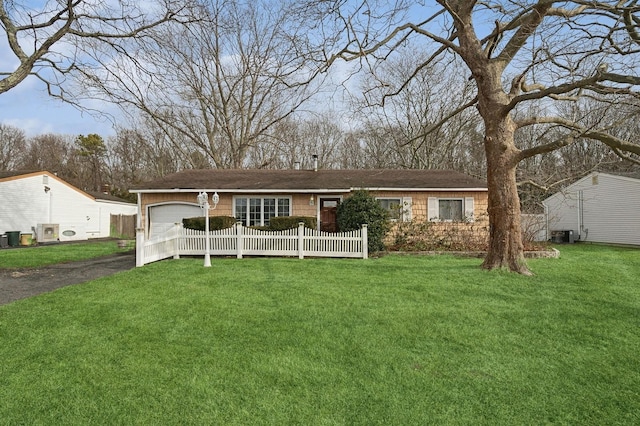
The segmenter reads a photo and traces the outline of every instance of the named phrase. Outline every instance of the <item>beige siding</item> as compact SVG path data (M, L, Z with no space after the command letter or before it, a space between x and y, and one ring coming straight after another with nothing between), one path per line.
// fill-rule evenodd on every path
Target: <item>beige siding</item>
M310 203L311 194L294 194L292 197L292 216L303 216L316 217L317 213L317 205L318 201L317 199L317 195L314 195L314 200L312 206Z
M445 198L465 198L469 197L474 199L474 218L478 220L486 219L488 201L487 196L487 192L468 191L468 192L461 191L462 192L377 192L373 195L388 197L411 197L412 201L412 218L418 220L423 220L427 219L428 205L428 197Z
M411 210L411 217L416 220L425 220L427 216L427 201L429 197L448 198L463 198L472 197L474 201L474 220L486 220L487 214L487 192L475 191L428 192L372 191L372 195L381 197L404 198L410 197L412 201ZM348 197L348 193L324 194L301 193L303 194L274 194L274 196L292 196L292 215L318 217L318 197ZM142 225L146 223L147 206L164 203L179 202L196 203L197 192L192 193L161 193L141 194ZM220 200L216 210L210 210L210 216L233 216L233 195L255 195L263 197L267 194L247 194L219 193ZM313 194L314 199L311 205L310 199Z
M198 204L196 199L198 192L192 193L161 193L141 194L142 212L142 224L146 223L147 208L150 206L164 203L183 202ZM292 215L299 216L316 216L317 210L316 205L309 205L310 194L274 194L273 196L292 196ZM225 193L219 193L219 202L216 209L212 208L209 212L211 216L233 216L233 200L235 195L267 197L267 194L247 194Z

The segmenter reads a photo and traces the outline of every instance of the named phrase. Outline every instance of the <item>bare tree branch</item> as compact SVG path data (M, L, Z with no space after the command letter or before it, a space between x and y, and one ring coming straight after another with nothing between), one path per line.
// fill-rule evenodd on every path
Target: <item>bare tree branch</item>
M570 120L560 117L532 117L519 123L520 127L536 124L552 124L564 127L572 132L572 134L563 139L544 145L540 145L530 149L519 151L519 158L522 159L541 154L548 153L575 142L579 138L584 138L596 140L606 145L615 151L624 151L640 155L640 144L629 142L621 139L605 131L601 130L590 129Z
M416 140L427 136L441 127L442 125L461 113L462 112L476 105L478 101L478 97L476 95L472 100L457 108L452 111L437 122L432 125L427 129L425 131L414 137L402 145L407 145L412 143Z
M188 21L195 18L181 15L188 7L188 3L165 0L158 6L165 9L158 14L145 13L129 2L119 1L110 9L85 0L68 0L57 2L47 2L39 10L27 2L23 5L16 1L0 0L0 22L9 46L19 63L16 67L10 70L0 69L0 94L10 90L32 75L36 76L47 85L48 90L52 94L52 87L58 87L61 95L64 90L59 82L67 75L77 70L82 66L83 57L92 42L100 42L118 51L115 41L137 38L154 28L170 22ZM65 96L59 96L62 100L66 100Z
M297 55L293 45L295 37L284 37L284 28L290 24L288 10L275 8L265 2L242 4L234 2L209 3L208 8L202 10L202 22L177 30L173 28L154 31L144 40L140 40L131 53L123 52L118 62L107 64L97 70L97 75L87 76L85 93L91 93L98 98L118 104L134 115L139 114L162 131L164 138L174 144L177 151L188 158L197 153L218 168L244 168L250 152L270 143L274 128L297 112L317 91L320 83L304 84L311 72L307 59Z
M554 1L539 1L528 14L522 17L519 23L518 28L513 36L511 37L502 50L493 61L500 62L503 69L511 62L518 52L529 39L549 12Z

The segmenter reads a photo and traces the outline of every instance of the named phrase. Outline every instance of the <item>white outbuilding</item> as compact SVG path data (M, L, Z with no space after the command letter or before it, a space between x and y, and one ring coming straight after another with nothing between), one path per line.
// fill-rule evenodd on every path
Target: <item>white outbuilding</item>
M549 238L558 242L571 240L578 241L632 245L640 245L640 179L596 172L581 179L543 201L547 215Z
M111 233L111 215L133 216L137 214L137 205L107 194L89 193L75 187L52 173L45 171L35 172L0 172L0 234L16 233L29 234L39 242L67 241L109 237Z

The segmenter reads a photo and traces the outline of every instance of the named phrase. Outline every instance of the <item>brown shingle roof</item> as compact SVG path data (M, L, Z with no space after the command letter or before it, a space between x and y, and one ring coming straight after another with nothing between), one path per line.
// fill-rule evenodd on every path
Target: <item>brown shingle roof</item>
M253 169L242 170L208 169L204 170L185 170L159 179L134 186L131 192L156 192L160 190L187 190L191 189L226 190L271 190L276 191L327 190L346 190L359 188L378 189L486 189L486 182L455 171L441 170L418 170L410 169L394 170L390 169L350 170L275 170Z
M86 191L86 192L97 200L108 201L130 204L135 204L130 201L110 194L106 194L102 192L92 191Z

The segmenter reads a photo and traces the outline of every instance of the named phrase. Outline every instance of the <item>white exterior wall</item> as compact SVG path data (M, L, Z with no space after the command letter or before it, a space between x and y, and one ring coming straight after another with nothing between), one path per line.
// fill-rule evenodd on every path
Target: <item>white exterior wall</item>
M549 230L573 230L575 238L579 237L580 241L623 244L640 245L640 180L600 173L590 175L571 185L564 191L554 195L543 202L548 209Z
M0 182L0 233L11 231L19 231L23 233L35 233L36 224L60 224L60 234L66 229L73 229L77 234L74 239L97 238L110 236L110 213L132 215L137 213L136 205L97 200L56 177L45 173L23 177L18 177ZM50 188L45 193L45 187Z
M31 228L39 223L50 223L51 199L49 194L44 192L43 176L39 175L20 179L8 180L0 183L0 232L16 231L25 232L33 232ZM47 186L56 188L56 182L49 177Z
M548 232L550 239L552 231L567 230L573 230L574 236L577 240L579 233L579 226L578 193L567 188L567 190L557 193L545 200L543 203L547 208Z

